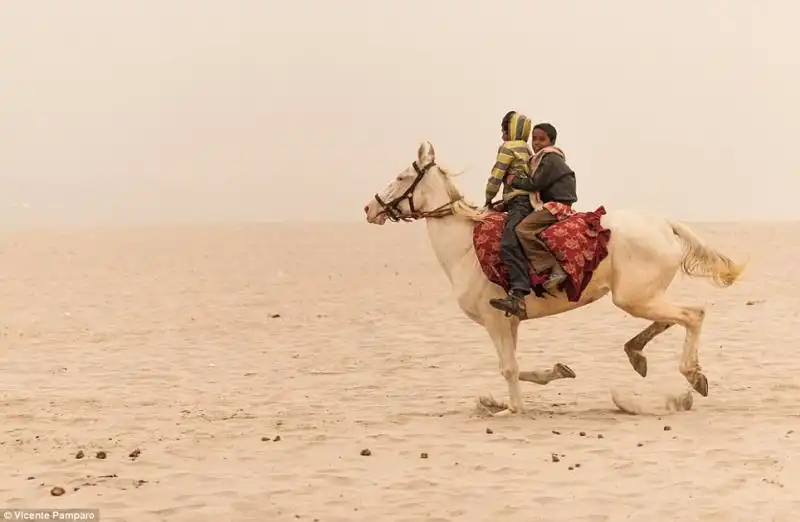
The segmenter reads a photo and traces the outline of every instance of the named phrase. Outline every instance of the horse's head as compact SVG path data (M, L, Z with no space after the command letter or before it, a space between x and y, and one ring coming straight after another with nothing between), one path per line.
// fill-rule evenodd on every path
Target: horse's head
M387 219L394 221L402 220L407 221L430 217L442 217L452 213L451 205L462 197L454 197L448 187L445 173L436 165L434 146L429 142L423 142L418 149L416 161L402 172L379 193L376 193L364 208L367 221L373 224L384 225Z

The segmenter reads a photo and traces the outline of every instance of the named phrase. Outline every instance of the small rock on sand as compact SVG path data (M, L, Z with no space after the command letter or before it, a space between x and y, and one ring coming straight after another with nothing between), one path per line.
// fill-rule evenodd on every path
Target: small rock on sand
M53 487L50 491L51 496L61 496L65 494L65 492L64 488L56 486L57 487Z
M80 459L84 458L85 454L84 454L83 450L79 450L75 455L75 459Z
M96 458L99 459L106 459L107 455L108 454L104 451L98 451L96 454Z
M361 456L371 456L371 450L367 448L363 449L362 449L360 453Z

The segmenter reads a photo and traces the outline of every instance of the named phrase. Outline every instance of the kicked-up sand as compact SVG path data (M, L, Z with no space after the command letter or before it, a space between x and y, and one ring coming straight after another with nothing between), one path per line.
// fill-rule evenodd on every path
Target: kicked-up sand
M668 401L689 389L677 368L684 330L674 327L646 346L650 374L644 380L630 367L622 345L648 323L626 316L607 299L583 309L522 324L518 352L522 370L549 368L561 361L578 375L543 387L525 383L526 415L488 418L475 402L483 395L505 402L507 389L486 332L461 314L430 248L423 223L379 226L356 223L146 228L90 231L4 233L0 238L0 362L0 508L97 508L105 521L399 522L442 521L800 521L800 224L697 225L693 228L735 259L751 258L743 278L728 290L679 277L671 293L679 300L708 305L699 358L711 385L708 399L694 395L690 411L678 411Z

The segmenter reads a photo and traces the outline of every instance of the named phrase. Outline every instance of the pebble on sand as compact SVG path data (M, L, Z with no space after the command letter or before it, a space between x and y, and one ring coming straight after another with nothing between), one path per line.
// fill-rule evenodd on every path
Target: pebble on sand
M108 454L104 451L98 451L96 454L96 458L99 459L106 459L107 455Z
M494 433L492 429L490 428L486 428L486 433L488 434L492 434Z
M423 452L420 454L420 458L424 459L428 459L428 454L427 452Z
M134 459L135 459L141 454L141 450L137 448L136 448L129 454L129 458Z
M84 454L83 450L79 450L75 455L75 459L80 459L84 458L85 454Z
M57 487L53 487L50 491L51 496L60 496L65 494L65 492L64 488L56 486Z
M362 449L360 453L361 456L371 456L371 450L367 448L363 449Z
M671 431L671 426L667 425L665 425L663 429L665 431Z

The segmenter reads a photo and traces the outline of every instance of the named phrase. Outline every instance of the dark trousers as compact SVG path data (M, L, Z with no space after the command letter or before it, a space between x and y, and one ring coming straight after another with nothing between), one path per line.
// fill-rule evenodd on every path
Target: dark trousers
M500 244L500 256L508 271L510 290L525 295L529 294L531 289L531 282L528 267L528 263L516 232L516 226L534 210L527 195L512 198L506 204L508 214Z
M555 268L560 265L556 258L537 235L559 220L545 208L534 212L525 217L517 227L516 232L525 256L531 263L535 272L540 275Z

